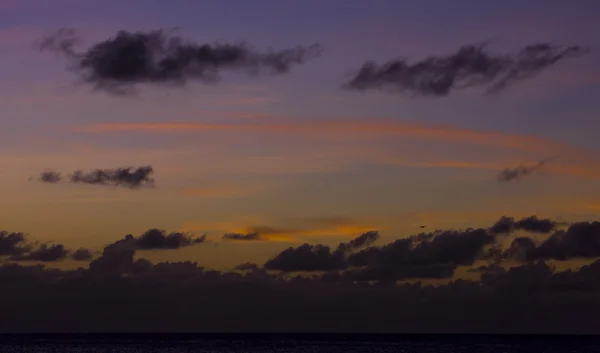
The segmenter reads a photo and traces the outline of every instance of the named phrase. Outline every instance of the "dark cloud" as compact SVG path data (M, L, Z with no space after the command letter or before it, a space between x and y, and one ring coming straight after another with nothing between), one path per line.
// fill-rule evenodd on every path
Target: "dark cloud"
M154 179L151 177L154 172L152 166L142 166L137 168L129 167L110 169L97 169L86 172L81 170L77 170L68 176L68 182L77 183L99 185L110 185L134 189L146 186L154 186ZM60 173L52 171L46 171L41 173L39 180L43 182L52 183L56 183L62 180Z
M41 173L40 174L40 181L48 183L56 183L60 182L62 178L60 173L54 171L48 170Z
M334 250L325 245L304 244L298 247L286 249L264 263L264 269L286 272L342 271L341 277L359 281L391 281L415 278L448 278L453 276L455 267L471 265L480 257L485 246L493 244L496 236L483 229L469 229L464 231L439 231L421 234L380 246L369 246L380 237L378 232L368 232L347 243L342 243Z
M76 261L91 261L94 257L93 253L90 249L84 248L79 248L71 254L71 259L75 260Z
M133 93L135 84L152 84L174 86L185 86L190 80L205 83L215 83L221 79L220 74L225 71L242 71L255 76L261 74L281 74L289 72L294 66L298 66L320 55L322 49L320 45L300 46L290 49L261 53L246 43L228 44L198 44L174 35L174 31L162 30L130 32L121 30L113 37L94 44L85 51L77 52L75 47L82 42L74 29L62 29L46 37L37 44L39 50L57 52L66 56L70 63L69 69L78 75L82 83L91 85L94 89L116 94Z
M493 244L496 236L483 229L468 229L464 231L437 231L430 233L424 233L404 239L400 239L388 244L378 247L371 247L351 255L348 259L348 270L343 274L354 280L393 281L417 278L448 278L452 277L457 266L471 266L482 254L485 246Z
M94 270L57 270L40 266L0 265L0 284L7 288L0 303L0 331L5 332L215 332L246 332L250 326L253 332L395 332L452 333L596 333L599 324L600 260L576 270L559 272L542 261L506 270L490 271L481 276L481 281L456 280L440 286L427 286L420 282L399 285L356 283L337 276L288 278L263 272L242 273L211 271L193 262L152 263L144 259L133 260L125 255L110 275L98 276Z
M26 237L24 233L20 232L14 232L0 231L0 256L10 256L21 255L29 251L31 247L26 241Z
M136 251L134 244L135 244L135 239L132 235L128 235L122 239L110 244L104 248L101 256L89 263L89 272L92 275L107 276L120 276L123 274L130 273L134 264L134 258Z
M285 272L298 272L327 271L344 269L348 266L346 261L349 254L365 246L369 245L378 239L379 233L375 231L371 231L363 234L347 243L340 243L337 249L333 250L328 246L319 244L317 245L304 244L296 248L290 247L286 249L267 261L263 267L270 270L277 270Z
M204 243L206 240L206 235L196 237L190 234L179 232L166 233L164 230L156 229L151 229L134 239L136 248L140 250L167 249L176 249L197 244Z
M374 245L378 237L378 232L368 232L333 249L320 245L304 245L286 250L269 260L273 266L244 263L231 272L209 270L194 262L163 262L155 264L144 258L136 258L136 250L143 248L173 248L189 241L168 243L168 233L152 229L138 237L129 235L105 247L101 256L91 262L88 269L65 270L8 263L0 265L0 287L7 288L0 303L0 331L5 332L182 332L246 332L250 326L254 332L347 332L512 333L596 333L600 323L600 222L579 222L570 225L565 231L555 230L541 241L519 236L505 251L510 257L526 260L527 264L507 269L497 262L479 267L476 262L499 237L491 229L446 230L420 234L381 245ZM397 283L398 279L450 279L458 266L471 267L470 271L481 273L481 281L455 280L434 286L426 285L422 281ZM543 260L576 258L589 258L592 262L580 269L560 272ZM11 249L28 244L23 236L12 236ZM40 245L27 252L31 254L44 248L49 253L52 246ZM297 277L288 272L319 270ZM0 239L8 239L10 233L5 232Z
M287 272L299 272L322 271L326 271L343 269L345 265L343 253L338 253L332 252L331 248L322 244L315 245L305 244L294 248L289 247L267 261L264 265L265 269Z
M187 233L179 232L174 232L168 233L163 230L154 228L148 230L137 237L130 234L127 235L122 239L108 246L121 247L125 247L136 250L173 250L198 244L204 243L206 240L206 235L196 236Z
M155 172L151 166L143 166L136 168L131 167L111 169L97 169L89 172L85 172L78 170L69 176L71 182L78 183L92 184L109 185L121 186L133 189L143 186L149 186L154 185L154 180L150 176Z
M530 216L517 221L513 218L503 216L490 228L490 233L499 234L503 233L507 234L516 230L520 230L533 233L548 234L557 229L560 223L549 219L541 219L536 216Z
M543 167L550 160L546 159L541 161L534 165L530 166L519 166L515 168L510 169L508 168L503 170L497 174L497 180L500 182L507 182L520 179L533 173Z
M517 229L526 231L534 233L538 233L547 234L555 230L558 224L557 222L547 219L540 219L535 216L530 216L520 220L515 223L515 228Z
M74 252L68 249L62 244L40 244L36 242L28 241L27 236L21 232L14 232L0 231L0 259L6 257L11 261L51 262L55 262L65 260L71 255L71 259L78 261L88 261L94 258L90 249L81 248Z
M563 261L577 258L590 259L600 257L600 222L579 222L570 225L567 230L558 230L539 243L532 239L524 237L516 238L512 243L509 249L503 254L505 258L512 258L523 261L548 260L556 260Z
M241 241L250 241L263 240L258 232L253 232L251 233L244 234L238 233L227 233L223 235L222 239L226 240Z
M29 252L17 255L13 255L10 259L14 261L25 261L48 262L54 262L63 260L68 257L69 251L61 244L42 244L37 248Z
M443 97L448 95L454 91L471 87L484 87L487 94L497 93L518 82L532 78L562 60L580 56L589 52L589 49L578 46L570 46L566 47L547 43L539 43L525 47L515 54L498 54L490 53L487 49L487 44L467 45L460 48L456 53L443 56L431 56L411 64L403 59L391 61L381 65L371 62L365 63L357 73L344 87L361 91L379 89L399 93L408 93L414 96Z
M347 243L340 243L338 247L337 251L341 252L350 253L365 247L371 245L378 240L380 236L377 231L370 231L363 234Z

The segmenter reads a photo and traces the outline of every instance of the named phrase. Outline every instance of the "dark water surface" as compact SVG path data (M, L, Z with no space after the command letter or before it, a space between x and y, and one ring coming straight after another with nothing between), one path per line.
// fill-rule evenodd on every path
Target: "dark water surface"
M297 335L235 334L120 334L116 335L102 334L86 335L0 335L0 353L120 353L219 353L223 352L250 353L276 352L281 353L352 353L417 352L440 353L462 352L467 353L511 353L515 352L548 353L562 352L577 353L600 352L600 336L528 336L446 335L372 335L350 334Z

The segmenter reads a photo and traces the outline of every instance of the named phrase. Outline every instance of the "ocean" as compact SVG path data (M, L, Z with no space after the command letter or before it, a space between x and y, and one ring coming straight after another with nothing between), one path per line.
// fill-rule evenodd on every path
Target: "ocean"
M295 335L263 334L100 334L53 335L0 335L0 353L172 353L298 353L378 353L397 352L408 353L413 352L442 353L522 353L577 353L600 352L600 336L546 336L542 335L530 336L486 335L380 335L348 334L301 334Z

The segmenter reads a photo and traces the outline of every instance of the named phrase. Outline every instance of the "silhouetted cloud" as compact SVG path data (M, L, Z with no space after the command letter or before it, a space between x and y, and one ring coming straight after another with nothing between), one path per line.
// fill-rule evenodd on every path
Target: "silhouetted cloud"
M600 280L600 222L577 222L538 241L525 237L517 237L505 251L506 259L521 259L527 263L507 269L500 262L478 267L475 261L485 257L485 249L508 237L520 221L512 220L507 232L492 233L493 226L487 229L446 230L420 234L381 245L374 245L378 237L378 232L368 232L333 249L320 245L304 245L286 250L269 260L276 267L245 263L236 267L238 271L224 272L207 269L195 262L161 262L155 264L144 258L136 258L136 250L150 248L167 249L194 242L177 240L169 244L168 233L151 229L138 237L129 235L105 247L101 256L91 262L88 269L68 270L8 263L0 264L0 286L6 289L0 302L0 332L182 332L243 332L250 326L254 332L390 332L505 333L596 333L600 323ZM412 283L396 282L405 279L450 279L457 266L475 267L469 271L481 273L481 280L455 280L431 286L420 281ZM0 238L0 247L9 256L24 253L13 249L27 245L26 238L15 233L2 232ZM588 258L594 262L576 270L558 271L543 260L565 260L572 258ZM49 253L63 254L67 251L59 246L41 245L26 251L30 256L42 249ZM530 220L544 221L536 217L527 217L520 223L525 233L540 228L527 225ZM289 272L310 270L325 272L292 276Z
M223 235L222 239L226 240L243 241L249 241L262 240L259 233L257 232L254 232L245 234L235 233L227 233Z
M40 174L40 181L48 183L55 183L60 182L62 178L60 174L60 173L54 171L48 170L41 173Z
M537 43L525 47L515 54L498 54L490 53L487 49L487 44L467 45L460 48L456 53L443 56L431 56L412 64L403 59L394 60L381 65L371 62L365 63L357 73L344 87L351 89L363 91L377 89L390 91L396 93L408 93L414 96L426 96L441 97L449 95L452 91L479 86L484 87L487 94L499 92L520 81L530 79L560 61L588 53L590 49L579 46L562 46L549 43Z
M196 237L190 234L179 232L175 232L167 233L163 230L154 228L147 231L137 238L133 238L136 248L140 250L171 249L176 249L197 244L204 243L206 240L206 235Z
M351 253L362 248L366 247L371 245L378 240L380 236L377 231L370 231L363 234L347 243L340 243L336 251L340 252Z
M547 234L555 230L558 224L557 222L547 219L540 219L535 216L530 216L520 220L515 223L515 228L533 233L538 233Z
M325 245L311 245L306 243L296 248L290 247L286 249L267 261L263 267L270 270L277 270L285 272L298 272L327 271L344 269L348 266L346 260L348 256L353 252L371 244L379 238L379 233L375 231L371 231L363 234L347 243L340 243L336 249L332 251L330 247Z
M20 232L16 232L0 231L0 256L9 256L20 255L27 252L31 249L30 245L26 243L26 237L24 233Z
M490 232L495 234L506 233L510 233L516 230L521 230L533 233L549 234L559 226L558 222L548 219L541 219L536 216L529 216L517 221L514 218L503 216L490 228Z
M556 260L563 261L575 258L588 258L588 259L600 257L600 222L579 222L570 225L567 230L559 230L550 235L548 238L538 243L534 240L526 237L515 238L510 246L503 254L503 258L511 258L523 261L550 260Z
M137 250L172 250L203 243L206 241L206 235L199 236L195 236L191 234L180 232L174 232L168 233L165 231L160 229L152 228L141 234L140 236L136 237L130 234L127 235L122 239L114 243L109 245L109 247L116 248L127 248Z
M37 242L29 242L25 233L19 232L14 232L0 231L0 258L6 257L11 261L51 262L61 261L67 259L71 253L71 259L78 261L88 261L94 258L90 249L81 248L74 252L68 249L62 244L40 244Z
M68 257L69 251L61 244L42 244L36 249L26 253L11 256L11 261L27 261L50 262L54 262L63 260Z
M153 84L173 86L182 86L191 81L206 83L214 83L220 80L221 71L244 71L250 75L268 74L281 74L289 72L292 68L320 55L322 49L320 45L300 46L290 49L261 53L246 43L228 44L198 44L175 35L173 30L162 29L144 32L140 31L135 32L119 31L115 36L95 44L83 52L77 52L75 47L82 42L74 29L61 29L42 39L37 45L40 51L50 50L65 55L70 62L69 70L78 75L82 83L89 84L97 90L102 90L115 94L134 93L134 84Z
M135 238L131 235L127 235L126 237L109 245L104 248L101 256L89 263L89 271L91 275L110 276L120 276L121 274L130 273L133 267L136 250L134 245L135 243Z
M110 169L96 169L91 171L85 172L81 170L77 170L68 176L68 181L72 183L76 183L98 185L110 185L134 189L146 186L154 186L154 180L151 176L154 172L152 166L142 166L137 168L129 167ZM40 174L40 181L48 183L56 183L62 180L60 173L52 171L45 171Z
M404 239L400 239L388 244L378 247L371 247L351 255L348 259L348 267L353 267L344 274L355 280L377 280L392 281L416 278L451 278L457 265L468 266L473 264L481 255L485 246L493 244L495 240L495 236L484 229L468 229L464 231L438 231L430 233L424 233Z
M330 247L320 244L312 245L306 243L295 248L289 247L267 261L264 265L265 268L271 270L277 270L285 272L298 272L321 271L326 271L343 269L346 265L344 261L343 253L336 253L331 251Z
M513 180L517 180L529 175L543 167L549 160L543 160L532 166L519 166L515 168L509 169L508 168L503 170L497 174L497 180L500 182L508 182Z
M129 234L123 238L108 245L104 248L101 256L93 260L89 266L90 273L101 276L113 276L122 273L129 273L134 270L138 271L151 266L146 260L140 261L142 259L134 260L137 250L173 250L206 242L206 235L196 237L190 234L178 232L167 233L166 231L154 228L148 230L137 237Z
M94 258L92 250L85 248L79 248L71 254L71 259L75 260L76 261L90 261Z
M36 266L0 265L0 282L6 290L0 303L0 331L5 332L168 332L195 331L242 332L250 326L254 332L378 332L465 333L596 333L600 309L597 299L600 288L600 260L576 270L558 272L544 261L482 274L481 281L456 280L444 285L428 286L421 283L395 285L378 283L353 282L337 276L287 278L262 272L235 273L208 270L194 262L152 263L145 259L134 260L124 255L119 270L116 264L111 275L104 271L102 277L92 270L60 270ZM211 305L198 305L199 300Z

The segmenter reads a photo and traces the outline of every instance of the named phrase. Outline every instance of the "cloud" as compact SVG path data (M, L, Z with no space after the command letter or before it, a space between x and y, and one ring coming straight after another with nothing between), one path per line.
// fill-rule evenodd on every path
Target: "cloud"
M521 151L558 155L567 153L571 155L594 157L598 157L598 153L592 150L570 145L559 141L539 136L475 130L443 125L439 125L408 121L396 121L372 118L365 118L360 120L346 121L335 120L295 121L280 122L284 119L272 119L267 121L255 120L251 122L237 123L184 123L178 122L126 123L95 123L73 128L72 131L86 133L137 132L169 133L209 132L214 134L218 132L229 133L259 133L279 135L284 134L290 134L294 136L323 136L328 138L344 136L357 139L365 138L406 137L420 139L516 150ZM495 169L502 167L494 164L490 168ZM460 161L456 163L466 163Z
M20 232L14 232L0 231L0 256L17 256L27 252L30 250L30 245L26 243L26 237L24 233Z
M535 216L530 216L517 221L516 221L511 217L501 217L490 229L491 232L496 234L501 233L510 233L516 230L521 230L533 233L538 233L547 234L555 230L559 224L557 222L547 219L540 219Z
M84 248L80 248L78 249L72 253L71 258L72 259L76 261L90 261L94 258L93 253L90 249Z
M472 87L484 87L486 94L498 93L519 82L530 79L554 65L558 62L570 58L578 57L588 53L590 49L579 46L562 46L549 43L537 43L525 47L514 54L498 54L490 53L487 49L487 44L467 45L463 46L455 53L443 56L431 56L415 63L410 64L404 59L390 61L382 65L371 62L365 63L358 71L355 76L343 86L348 89L361 91L378 89L398 93L408 93L413 96L440 97L447 96L454 91Z
M259 233L258 232L255 232L251 233L244 234L236 233L228 233L224 234L222 238L223 240L244 241L251 241L262 240Z
M154 228L148 230L137 237L129 235L117 242L121 246L128 246L137 250L171 250L203 243L206 241L206 235L199 236L197 237L187 233L179 232L174 232L168 233L163 230Z
M497 176L497 180L500 182L507 182L520 179L531 174L536 171L543 167L549 160L545 159L532 166L519 166L515 168L502 170Z
M54 244L50 245L46 244L41 244L37 249L23 254L10 256L12 261L26 261L49 262L54 262L63 260L68 257L69 251L61 244Z
M230 272L213 271L193 262L154 262L136 257L136 252L148 238L167 239L166 232L153 232L162 236L127 236L105 247L101 256L91 262L88 269L69 270L7 263L0 264L0 287L7 288L0 303L0 331L5 332L183 332L246 332L250 326L254 332L346 332L498 333L597 333L600 310L598 303L600 267L600 222L576 222L563 231L557 230L535 246L536 256L526 257L527 263L507 268L498 263L473 266L487 247L507 238L510 234L493 234L490 228L434 231L376 246L378 232L366 233L333 249L323 245L304 245L283 251L270 260L273 267L244 262ZM543 259L566 259L582 256L593 261L579 269L559 272ZM459 265L481 274L481 280L457 279L435 285L426 285L421 279L450 278ZM525 232L529 229L528 222L541 219L533 216L512 223L520 224ZM315 272L297 277L289 274L298 268ZM172 248L162 241L148 241L154 248ZM515 239L523 249L531 249L531 242ZM419 281L398 283L397 279L414 279ZM198 298L211 305L198 305ZM40 245L37 249L51 249Z
M551 220L530 216L516 221L510 217L502 217L488 229L438 230L427 233L422 233L379 246L370 246L378 237L378 232L368 232L349 242L340 244L336 250L322 244L311 245L306 243L300 246L287 248L263 264L265 269L286 272L305 272L334 271L336 276L350 280L361 281L381 281L392 282L419 278L437 279L452 278L459 266L473 266L477 261L494 259L497 263L506 259L514 259L518 257L512 248L501 250L502 239L518 230L529 233L548 234L556 230L559 224ZM551 259L551 257L530 257L526 260ZM565 259L586 257L575 254ZM552 242L553 235L546 240Z
M154 171L152 166L144 166L136 168L130 167L111 169L96 169L91 171L85 172L81 170L77 170L68 176L68 182L75 183L97 185L110 185L134 189L146 186L154 186L154 179L150 178ZM40 174L39 181L47 183L59 183L62 179L61 174L54 171L45 171Z
M479 281L456 280L440 286L429 286L419 282L403 285L356 283L329 276L325 280L318 277L287 278L258 271L239 273L208 270L193 262L153 263L145 259L136 260L124 255L119 262L101 276L94 270L59 270L36 266L0 265L0 283L11 288L0 303L0 329L4 332L133 332L213 332L244 332L251 326L253 332L345 332L501 333L596 333L600 308L596 305L599 291L600 259L577 270L558 272L546 263L540 262L484 273ZM209 304L198 306L198 298Z
M57 262L67 259L71 253L71 259L78 261L90 261L93 257L91 250L85 248L81 248L74 252L68 249L62 244L40 244L28 241L26 234L21 232L16 232L0 231L0 259L7 256L10 261L52 262Z
M554 232L546 239L538 243L533 239L526 237L521 237L514 239L510 246L506 251L502 253L502 258L509 258L522 261L553 260L564 261L577 258L588 259L592 259L600 257L600 222L579 222L570 225L566 230L559 230Z
M349 254L361 248L369 245L378 239L379 233L375 231L367 232L347 243L340 243L336 249L332 251L329 247L321 244L315 245L311 245L306 243L296 248L291 247L286 249L267 261L264 265L265 269L287 272L329 271L343 269L347 266L346 259Z
M291 49L261 53L245 43L229 44L198 44L174 35L174 31L161 29L146 32L140 31L135 32L119 31L115 36L95 44L85 51L77 52L75 47L80 44L81 40L74 29L61 29L42 39L37 45L40 51L48 50L65 55L70 62L69 70L79 75L80 82L91 85L97 90L101 90L114 94L127 94L136 92L133 87L137 84L152 84L173 87L186 85L190 80L210 84L221 81L221 71L242 71L252 75L269 74L283 74L288 72L295 66L300 65L320 55L322 49L321 45L301 46Z
M348 259L348 267L353 267L344 275L356 280L374 280L393 281L417 278L448 278L452 277L457 266L470 266L479 258L485 246L494 243L495 237L483 229L468 229L464 231L438 231L430 233L424 233L405 239L401 239L381 247L372 247L351 255Z
M56 183L60 182L62 178L60 173L50 170L48 170L41 173L40 174L40 181L47 183Z

